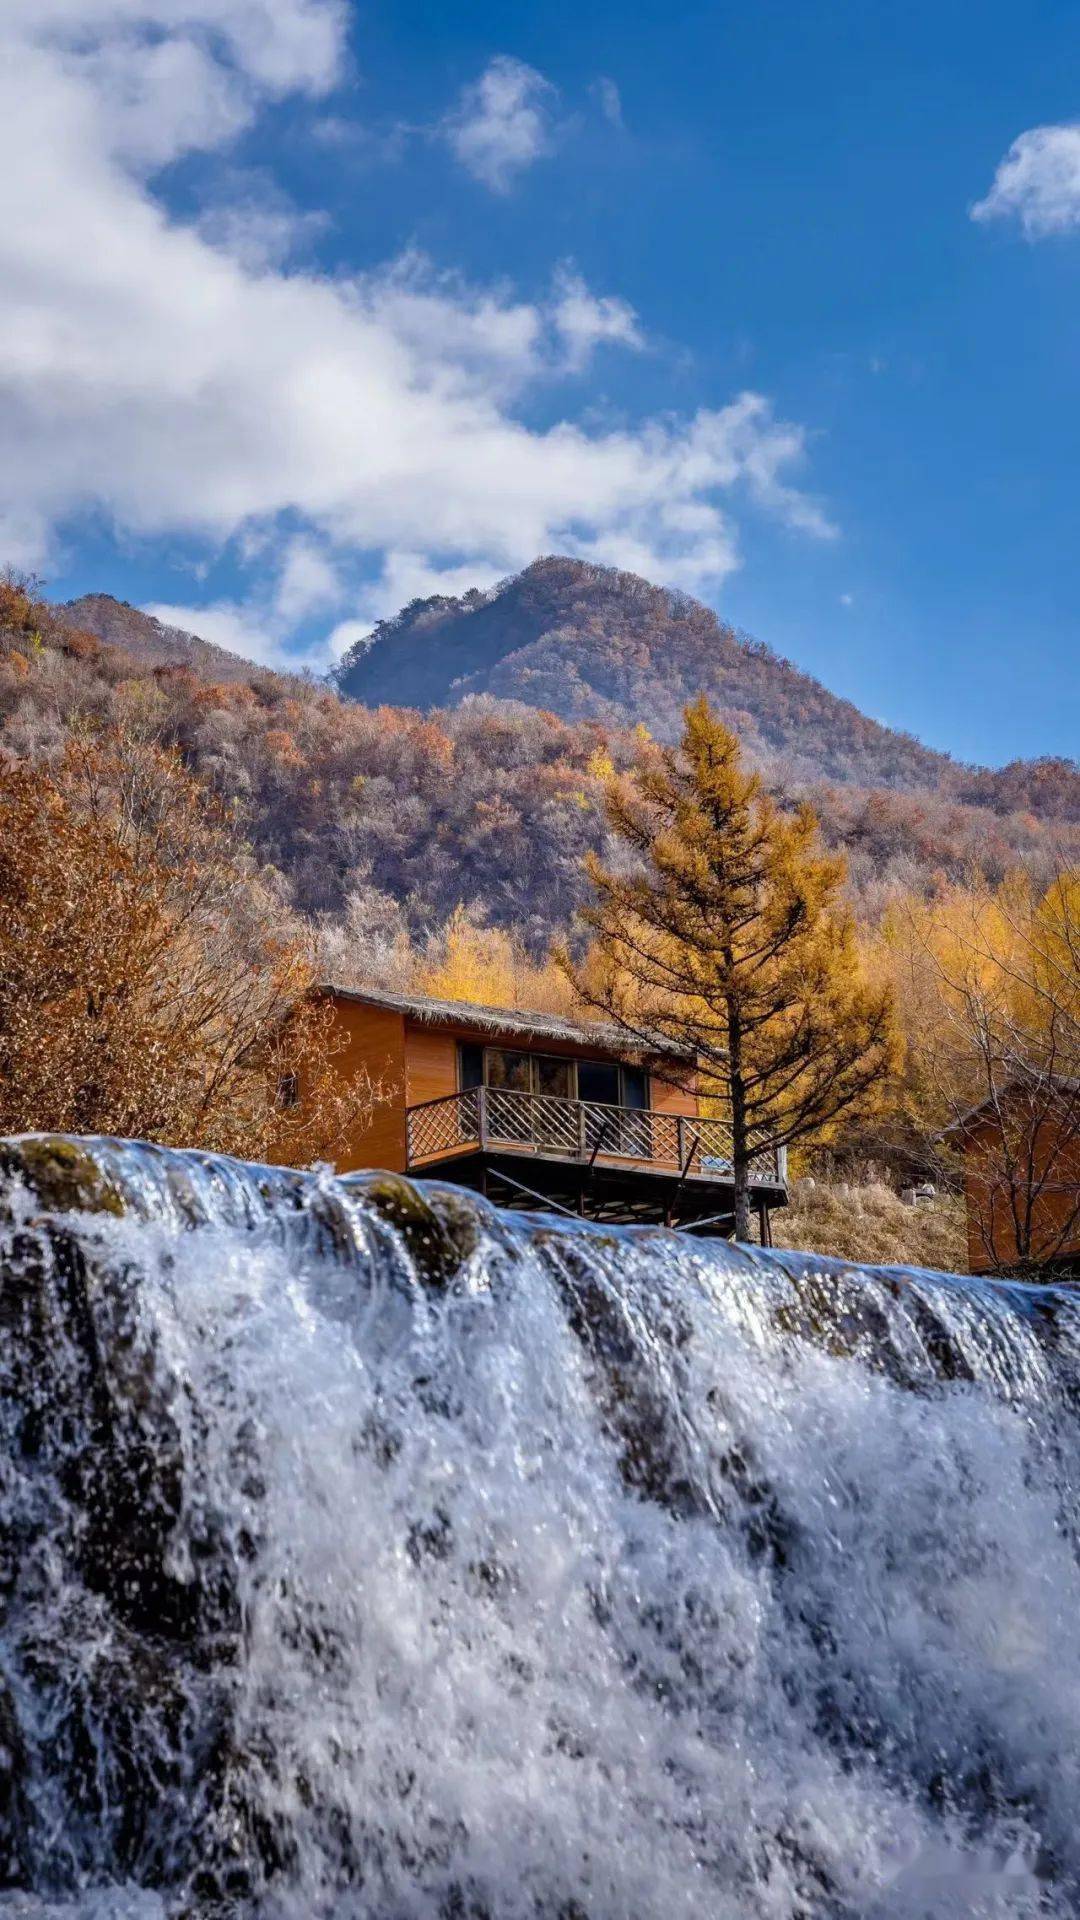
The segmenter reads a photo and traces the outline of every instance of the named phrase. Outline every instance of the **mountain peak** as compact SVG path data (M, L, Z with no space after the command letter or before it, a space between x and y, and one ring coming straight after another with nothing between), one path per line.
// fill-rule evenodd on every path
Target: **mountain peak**
M108 593L89 593L55 607L56 616L67 626L78 628L150 665L187 667L220 681L243 681L258 675L261 670L248 660L182 629L166 626L154 616Z
M684 704L703 690L736 729L754 759L792 779L855 780L907 788L938 784L949 761L906 735L882 726L763 645L739 633L698 600L630 573L569 556L548 554L487 592L414 601L344 658L334 678L341 692L371 704L400 702L403 697L420 706L452 706L473 693L513 699L554 711L565 718L627 728L643 720L662 741L678 738Z

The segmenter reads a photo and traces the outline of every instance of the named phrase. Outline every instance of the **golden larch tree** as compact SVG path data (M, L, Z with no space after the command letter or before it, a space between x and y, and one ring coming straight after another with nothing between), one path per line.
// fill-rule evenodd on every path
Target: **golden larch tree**
M679 749L646 748L631 774L606 783L606 807L618 859L587 861L595 896L582 915L593 942L584 966L564 960L584 1001L635 1038L656 1072L672 1077L660 1046L681 1048L698 1093L730 1124L736 1237L750 1237L750 1177L756 1157L823 1135L841 1118L866 1109L897 1062L899 1046L890 993L867 983L861 972L852 917L842 900L844 862L821 852L816 819L807 807L783 814L741 762L738 742L702 697L688 707Z
M509 1008L564 1012L572 1010L573 992L561 968L550 958L533 961L516 933L480 923L460 904L442 928L434 935L412 969L412 985L423 994L442 999Z
M908 1082L929 1092L922 1109L946 1178L965 1177L973 1253L982 1265L1007 1273L1027 1273L1074 1258L1080 1238L1080 872L1063 864L1047 886L1018 870L992 888L974 877L930 902L898 902L883 931L901 996L907 980L922 984L908 1049Z

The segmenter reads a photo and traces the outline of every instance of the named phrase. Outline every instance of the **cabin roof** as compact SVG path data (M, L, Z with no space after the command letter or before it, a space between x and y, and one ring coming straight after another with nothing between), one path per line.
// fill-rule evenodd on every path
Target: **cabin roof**
M687 1055L671 1041L650 1042L646 1048L638 1037L616 1026L570 1020L562 1016L538 1011L502 1008L462 1001L444 1000L425 996L397 994L373 989L356 989L326 981L319 991L345 999L397 1011L427 1024L462 1026L489 1033L541 1040L546 1039L604 1049L619 1055L649 1053L684 1060Z
M988 1096L963 1113L941 1130L940 1137L945 1138L965 1133L986 1114L994 1110L995 1100ZM1049 1084L1057 1091L1070 1095L1080 1093L1080 1079L1066 1076L1054 1076L1049 1083L1042 1083L1044 1087ZM1027 1084L1021 1076L1015 1076L1000 1089L997 1097L999 1101L1008 1099Z

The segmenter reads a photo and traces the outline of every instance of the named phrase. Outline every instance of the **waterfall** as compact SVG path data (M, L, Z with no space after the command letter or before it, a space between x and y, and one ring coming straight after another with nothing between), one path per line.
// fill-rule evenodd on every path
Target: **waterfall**
M130 1143L29 1138L0 1145L0 1914L81 1920L616 1920L920 1920L1080 1914L1080 1295L705 1243L680 1234L506 1215L451 1187L376 1175L298 1174Z

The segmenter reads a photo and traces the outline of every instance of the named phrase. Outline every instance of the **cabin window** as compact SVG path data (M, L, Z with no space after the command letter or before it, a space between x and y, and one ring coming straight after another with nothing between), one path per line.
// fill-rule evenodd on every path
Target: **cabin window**
M512 1051L491 1047L487 1052L486 1063L486 1081L490 1087L510 1091L527 1093L533 1091L532 1069L533 1065L532 1056L526 1052Z
M584 1101L636 1110L649 1108L648 1076L641 1068L613 1063L592 1061L579 1061L577 1068L578 1097Z
M578 1061L577 1077L578 1083L578 1097L583 1101L616 1106L620 1104L620 1075L618 1065L607 1061Z
M572 1099L574 1095L574 1062L564 1057L533 1055L534 1091L539 1094L562 1099Z
M574 1062L566 1058L489 1047L486 1054L486 1083L493 1088L557 1098L568 1099L575 1097Z
M622 1066L620 1070L621 1088L621 1106L634 1109L647 1109L649 1105L649 1093L647 1077L643 1069L638 1067Z
M484 1085L496 1089L638 1110L649 1109L648 1076L642 1068L611 1062L570 1058L463 1042L458 1047L459 1086L463 1091Z
M459 1048L459 1081L462 1090L469 1090L484 1085L484 1047L480 1044L462 1043Z

